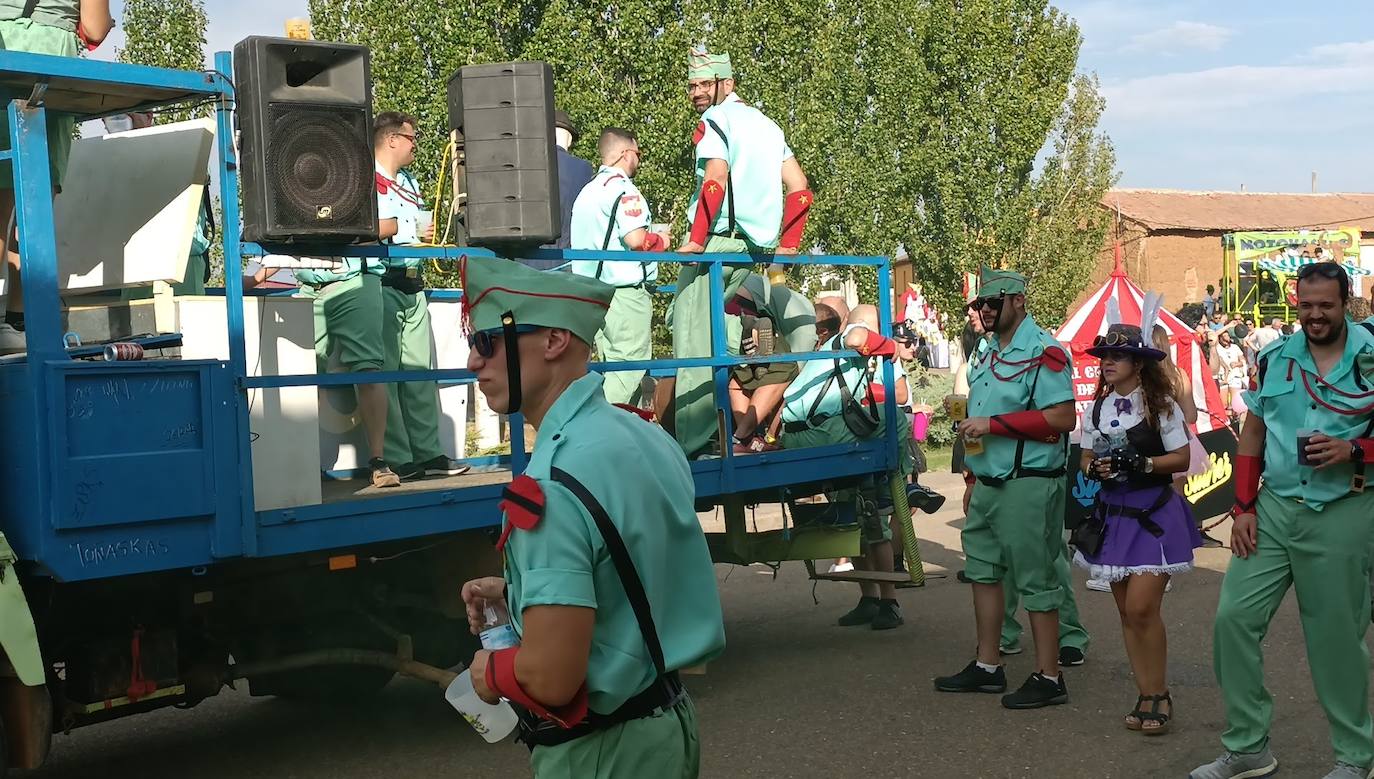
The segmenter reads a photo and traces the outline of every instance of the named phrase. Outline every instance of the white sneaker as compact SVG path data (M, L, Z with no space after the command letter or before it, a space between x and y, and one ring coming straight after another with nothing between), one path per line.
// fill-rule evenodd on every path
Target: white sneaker
M829 569L829 573L836 573L849 572L854 570L854 565L850 562L846 562L841 564L832 564Z
M1270 776L1278 770L1278 762L1267 747L1257 753L1243 754L1227 752L1212 762L1194 769L1189 775L1189 779L1258 779Z
M1111 583L1104 579L1093 579L1091 578L1087 580L1086 585L1087 589L1096 592L1104 592L1111 593Z

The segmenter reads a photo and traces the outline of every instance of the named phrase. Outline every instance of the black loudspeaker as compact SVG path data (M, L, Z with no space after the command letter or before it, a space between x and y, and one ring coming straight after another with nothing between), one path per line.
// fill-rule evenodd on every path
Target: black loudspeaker
M258 242L359 242L379 239L372 137L370 51L364 46L252 36L234 47L234 76L240 143L241 196L244 240Z
M512 62L461 67L450 79L448 87L449 122L463 148L465 181L459 180L460 191L466 191L465 220L470 244L487 246L538 245L556 241L562 232L553 110L553 74L547 62Z

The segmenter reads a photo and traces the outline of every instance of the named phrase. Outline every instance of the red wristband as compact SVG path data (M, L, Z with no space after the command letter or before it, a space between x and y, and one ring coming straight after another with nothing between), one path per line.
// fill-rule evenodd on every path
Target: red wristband
M1354 440L1360 447L1363 452L1363 463L1374 463L1374 438L1358 438Z
M690 232L690 241L704 246L709 239L710 231L720 211L725 195L725 188L718 182L709 179L704 181L698 199L697 208Z
M97 49L101 42L97 41L93 42L90 38L83 25L78 22L77 30L77 34L80 44L88 51L93 51Z
M971 470L964 469L963 476L966 486L971 486L975 483L976 479L974 475Z
M886 398L886 389L884 384L880 381L875 381L870 383L870 392L875 403L884 403Z
M660 234L649 232L646 236L643 241L640 251L649 252L660 252L666 250L666 243Z
M890 356L895 354L896 344L893 340L885 337L875 331L869 330L866 342L857 349L860 354L866 356L878 355L883 356Z
M781 248L797 249L800 245L811 204L814 200L814 193L807 189L790 193L786 196L779 244Z
M537 716L550 721L565 729L573 727L584 720L588 712L588 693L585 683L580 687L576 696L566 705L551 710L528 695L520 686L515 674L515 658L521 647L517 646L493 652L488 659L485 676L485 682L488 689L511 701L524 707Z
M1235 504L1232 510L1233 515L1254 513L1256 505L1262 467L1262 459L1258 455L1239 455L1235 458L1234 473Z
M1051 427L1043 411L1035 410L1027 410L992 416L989 422L989 432L994 435L1030 441L1053 443L1059 441L1060 433Z

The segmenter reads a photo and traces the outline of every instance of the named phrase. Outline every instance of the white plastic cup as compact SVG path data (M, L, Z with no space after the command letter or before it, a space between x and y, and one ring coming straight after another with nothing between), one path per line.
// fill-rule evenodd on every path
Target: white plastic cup
M503 700L495 705L488 704L478 697L472 683L470 670L464 670L449 686L445 692L445 698L456 711L489 743L497 743L510 735L518 724L518 717L508 702Z
M418 211L416 219L416 235L417 241L425 242L424 234L433 225L433 211L425 210L427 211Z

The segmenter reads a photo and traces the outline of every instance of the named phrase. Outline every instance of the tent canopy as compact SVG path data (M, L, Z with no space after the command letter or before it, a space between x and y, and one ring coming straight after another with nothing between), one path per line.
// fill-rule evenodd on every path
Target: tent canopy
M1121 261L1121 247L1117 245L1115 269L1105 283L1071 316L1055 336L1072 353L1074 368L1074 390L1080 413L1092 400L1097 384L1099 361L1086 353L1095 338L1107 331L1106 311L1108 301L1116 299L1123 323L1140 326L1145 292L1127 276ZM1191 328L1168 310L1160 310L1157 324L1168 332L1172 358L1188 377L1193 390L1192 395L1199 412L1196 429L1200 433L1224 427L1228 418L1217 387Z

